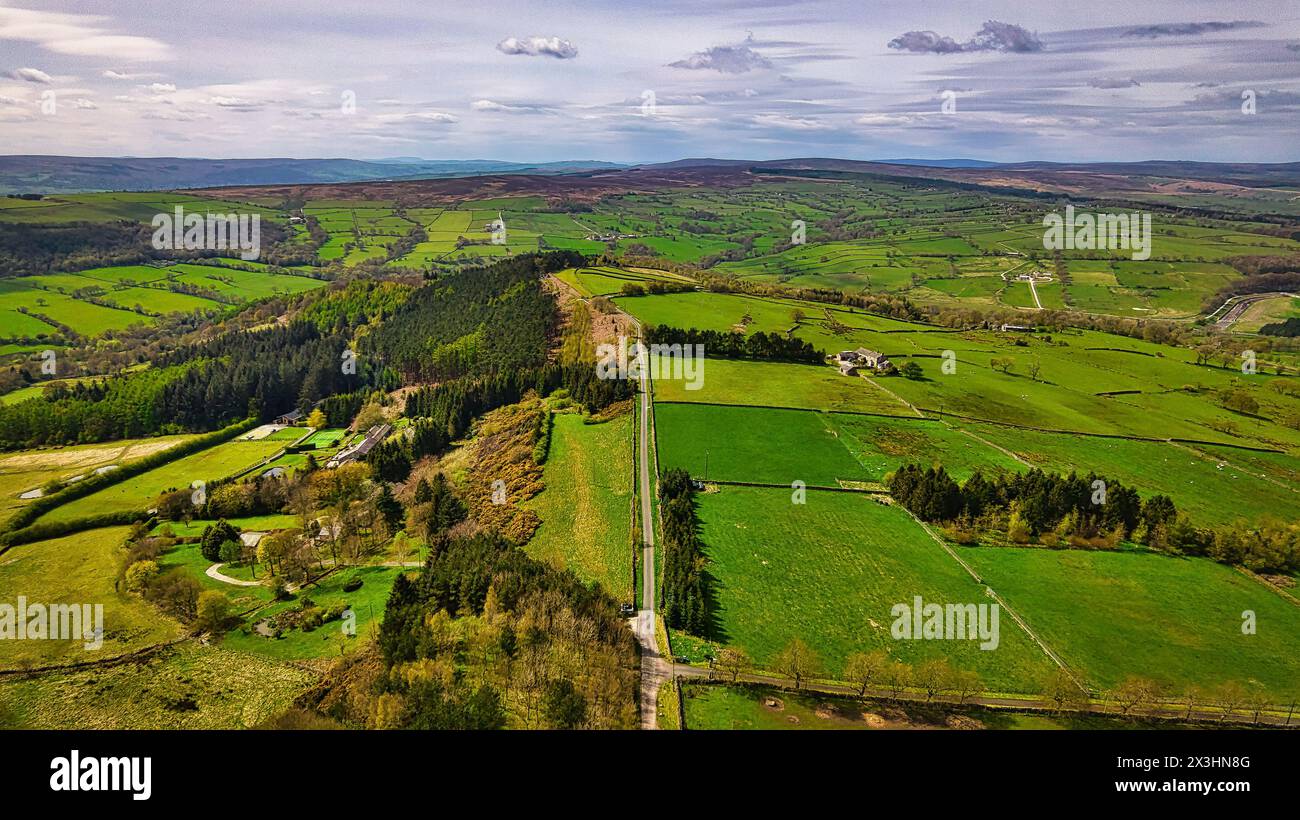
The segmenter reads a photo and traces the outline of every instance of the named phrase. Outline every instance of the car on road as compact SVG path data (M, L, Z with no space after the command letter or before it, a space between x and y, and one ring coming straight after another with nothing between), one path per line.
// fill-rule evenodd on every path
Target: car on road
M636 613L636 608L631 604L625 603L620 605L620 615L623 617L633 617Z

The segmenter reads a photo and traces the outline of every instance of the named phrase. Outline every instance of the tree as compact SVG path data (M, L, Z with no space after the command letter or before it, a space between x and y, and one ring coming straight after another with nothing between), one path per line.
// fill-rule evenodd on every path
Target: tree
M317 430L323 429L328 423L326 416L320 408L316 408L309 415L306 423L308 427Z
M1067 710L1079 710L1085 708L1090 701L1087 694L1064 668L1057 667L1047 676L1043 686L1043 695L1056 713Z
M205 528L200 539L200 551L204 558L212 562L221 561L220 553L222 545L229 541L239 541L239 531L232 525L223 519Z
M902 662L892 661L881 672L881 680L889 687L893 699L898 699L906 689L913 682L913 669L908 665Z
M718 669L725 674L729 676L732 683L736 682L740 674L748 670L753 665L750 656L743 649L729 647L721 650L718 654L715 662Z
M550 683L547 687L542 701L542 716L551 727L559 729L578 729L585 722L587 714L587 703L585 698L569 679L559 679Z
M959 704L965 704L973 696L983 691L983 682L978 673L973 670L956 670L951 679L951 688L957 694Z
M229 616L229 601L224 593L214 590L205 590L198 597L195 619L195 624L199 629L212 631L220 628Z
M899 373L904 377L910 380L919 380L923 378L923 372L920 366L915 361L908 361L899 369Z
M1110 699L1115 700L1123 715L1127 716L1130 712L1139 707L1152 704L1157 697L1159 692L1158 684L1148 679L1133 675L1129 676L1109 693Z
M131 592L144 592L160 573L160 569L156 561L150 560L142 560L131 564L127 569L124 576L126 589Z
M931 701L937 695L950 689L953 681L954 671L945 658L939 658L926 661L916 671L916 681L926 693L927 701Z
M801 639L795 638L783 649L777 659L776 666L777 670L793 680L795 689L799 689L804 679L816 675L820 670L820 661L816 654Z
M887 652L883 650L875 650L868 653L859 652L850 654L845 661L845 678L857 687L859 697L865 697L866 690L871 687L871 684L878 681L889 663L889 658Z
M1236 709L1242 706L1247 701L1249 696L1243 685L1236 681L1227 681L1214 689L1211 698L1223 712L1221 722L1226 721Z
M243 546L242 541L236 540L224 542L220 547L219 552L219 558L222 563L233 563L239 561L243 553Z

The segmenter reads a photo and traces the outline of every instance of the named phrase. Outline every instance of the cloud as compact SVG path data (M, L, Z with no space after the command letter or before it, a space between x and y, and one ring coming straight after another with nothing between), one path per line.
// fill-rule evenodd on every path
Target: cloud
M1237 29L1262 27L1267 25L1260 21L1235 21L1215 22L1203 22L1160 24L1135 27L1131 28L1124 32L1124 36L1146 38L1151 39L1168 36L1184 36L1199 35L1203 33L1225 31Z
M765 57L745 44L731 46L717 46L695 53L684 59L669 63L670 67L692 70L714 70L723 73L739 74L754 70L771 68L771 62Z
M25 67L8 72L6 76L18 80L40 84L49 84L53 82L52 77L45 72L35 68Z
M1093 88L1102 89L1114 89L1134 87L1139 87L1140 83L1136 80L1132 78L1093 78L1088 81L1088 85Z
M120 81L129 81L147 78L151 75L143 73L135 73L112 69L107 69L102 72L101 77L105 79Z
M545 56L561 59L572 59L578 57L578 52L571 42L554 36L550 37L533 36L523 38L509 37L502 40L496 46L497 50L509 55L540 56Z
M780 114L759 114L750 118L750 122L757 126L797 131L812 131L827 130L830 126L814 118L802 117L796 117Z
M439 124L453 124L459 122L459 118L449 113L443 112L432 111L428 112L417 112L395 115L382 115L380 119L392 121Z
M95 110L99 107L93 102L84 98L78 98L71 101L74 108L86 110Z
M166 83L151 83L146 89L156 94L168 94L176 92L177 88L174 84Z
M933 31L909 31L888 42L888 48L916 53L950 54L954 53L992 51L1019 53L1039 52L1043 50L1043 45L1037 35L1018 25L991 20L984 23L980 30L966 43L959 43L950 37L940 35Z
M132 61L166 60L171 58L171 49L167 44L149 37L115 34L104 28L102 16L5 7L0 7L0 40L16 40L33 43L49 51L65 55L103 57Z
M525 114L550 113L551 109L543 105L531 104L508 104L486 99L480 99L472 102L469 108L478 111L512 114Z

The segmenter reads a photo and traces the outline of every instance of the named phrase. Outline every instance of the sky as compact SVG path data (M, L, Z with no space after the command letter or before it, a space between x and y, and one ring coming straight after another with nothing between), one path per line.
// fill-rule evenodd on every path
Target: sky
M201 3L188 0L0 0L0 153L112 156L489 159L516 161L595 160L635 163L698 157L765 159L823 156L856 159L963 157L996 161L1135 161L1149 159L1256 162L1300 161L1300 4L1292 0L1133 0L1072 3L777 0L656 0L649 2L374 0L311 4L264 0Z

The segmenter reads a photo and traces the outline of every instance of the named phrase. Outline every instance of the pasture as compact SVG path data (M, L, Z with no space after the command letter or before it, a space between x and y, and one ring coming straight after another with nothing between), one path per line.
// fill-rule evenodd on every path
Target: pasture
M959 552L981 575L1071 667L1081 672L1092 686L1102 691L1135 674L1163 683L1174 698L1189 685L1211 688L1231 680L1266 692L1275 704L1300 695L1300 655L1293 650L1300 638L1300 608L1268 588L1229 567L1202 558L1177 558L1146 552L1088 551L1001 547L959 548ZM1243 634L1243 612L1256 613L1257 633Z
M969 640L893 640L891 607L920 595L926 602L963 604L985 602L984 590L906 512L863 494L808 490L806 504L793 504L788 490L726 486L718 492L697 495L706 554L716 602L715 642L745 648L760 667L770 668L783 647L792 639L801 638L818 654L829 676L841 674L845 658L853 652L885 649L897 660L916 665L929 658L946 657L954 667L976 671L991 691L1032 692L1051 662L1009 618L1001 618L999 647L985 651Z
M620 601L631 601L633 545L631 526L633 481L632 414L624 414L601 424L585 424L580 414L560 413L554 415L549 452L541 479L546 489L523 504L525 508L535 510L543 523L523 549L536 559L573 570L583 581L597 581Z
M66 520L108 512L146 510L162 492L191 487L195 481L207 482L239 474L283 447L285 442L271 438L252 441L235 440L225 442L160 466L56 507L37 521Z

